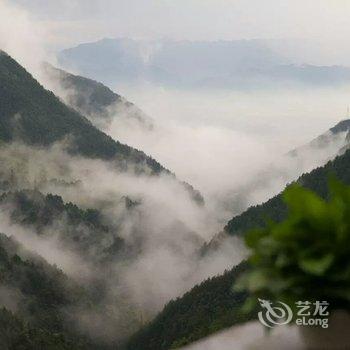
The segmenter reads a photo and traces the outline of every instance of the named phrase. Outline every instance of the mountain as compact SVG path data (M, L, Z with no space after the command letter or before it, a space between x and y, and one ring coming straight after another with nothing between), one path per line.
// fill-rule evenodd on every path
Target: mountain
M178 193L187 208L199 209L203 199L190 185L178 182L173 174L142 152L115 141L94 126L87 118L40 85L31 75L3 51L0 57L0 231L5 235L0 235L0 335L0 347L6 349L58 349L105 350L118 349L121 343L144 322L154 316L154 312L134 299L134 278L140 278L134 270L151 249L166 255L177 254L185 259L197 257L197 252L204 240L186 221L182 222L179 214L169 215L173 207L166 208L167 197ZM104 106L115 99L108 89L94 82L73 78L73 82L83 81L82 95L88 86L93 87L93 96L101 87L102 95L109 93L111 99L104 104L99 99L93 106ZM162 221L161 228L155 227L157 219ZM155 193L159 188L163 191L160 197ZM13 329L6 327L7 322Z
M57 350L72 349L94 349L92 345L79 331L69 319L69 309L82 306L88 307L89 298L87 292L55 267L48 264L38 256L27 251L14 240L1 234L0 239L1 294L2 308L0 312L0 331L1 335L0 344L2 349L53 349Z
M163 350L178 348L202 338L218 330L240 323L247 321L253 317L254 313L250 316L244 315L240 313L239 308L248 296L244 293L232 292L232 284L246 268L246 264L242 264L220 276L211 278L194 287L182 297L168 303L160 314L140 331L130 338L125 349L132 350Z
M301 86L340 86L350 82L350 69L342 66L318 66L307 64L297 64L278 53L267 40L205 41L175 41L169 40L147 41L140 41L128 39L104 39L96 42L82 44L62 51L57 57L61 66L66 69L76 71L85 76L101 81L110 86L115 87L119 84L147 82L169 86L184 87L226 88L242 90L254 88L268 88Z
M264 203L250 208L240 215L231 219L225 227L226 232L231 235L241 235L245 232L255 227L260 227L264 225L267 218L277 221L281 221L286 217L287 209L284 203L283 204L281 193ZM350 184L350 152L348 149L344 154L336 157L333 161L329 161L325 166L318 168L307 174L302 175L297 181L301 185L314 191L324 198L328 196L327 183L329 176L335 176L344 183Z
M1 275L0 302L4 308L8 304L21 324L49 339L59 336L60 341L66 345L72 343L71 347L57 347L57 349L114 349L121 340L138 328L139 321L131 305L120 299L119 293L110 294L111 276L115 276L113 270L118 262L125 264L137 254L119 235L118 229L105 222L101 213L93 209L82 209L72 203L64 203L60 196L50 194L44 195L38 191L21 191L3 193L0 198L1 226L8 236L11 232L17 239L0 234L0 265ZM69 275L46 261L51 256L55 256L59 263L70 271ZM37 249L45 258L34 253ZM4 331L0 324L0 333ZM120 312L124 313L121 320Z
M151 118L146 115L136 106L101 83L84 77L72 74L60 69L56 68L46 62L43 66L44 73L46 76L46 81L50 89L68 105L76 110L81 114L85 116L97 127L104 129L116 118L120 119L123 118L130 119L139 126L151 130L153 126Z
M344 142L341 148L334 151L338 153L345 146L346 142L346 136L350 130L350 119L346 119L341 121L331 128L326 132L317 137L307 144L301 147L295 149L289 152L288 155L294 157L298 157L302 156L306 152L311 152L315 150L323 152L322 151L331 145L335 142L337 138L343 136Z
M10 218L11 223L32 229L39 236L48 238L53 235L62 247L76 253L87 261L99 264L120 260L125 257L126 242L118 235L118 228L113 229L105 222L101 212L95 209L82 209L72 203L64 203L63 198L57 195L49 194L45 195L36 190L23 190L12 192L5 192L0 195L0 208L7 213ZM65 224L63 229L56 229L53 233L50 228L64 219Z
M0 52L0 141L6 142L19 141L32 146L49 146L56 142L69 141L66 149L69 153L93 159L99 159L112 162L119 169L125 171L129 169L138 173L145 173L153 175L165 174L174 177L174 175L155 160L144 153L114 140L92 125L89 120L73 109L65 105L51 92L45 89L22 67L14 60L4 52ZM193 189L189 184L183 183L192 198L199 203L203 203L203 199L199 192Z
M345 183L350 183L350 172L347 168L350 161L350 155L347 149L350 142L350 120L346 119L341 121L324 133L305 145L295 149L287 154L291 161L299 161L304 157L309 163L316 154L326 154L325 163L308 173L304 173L296 181L304 186L313 190L324 197L327 195L327 181L330 176L335 176ZM225 227L224 233L239 235L252 228L259 227L265 223L266 218L270 218L277 221L283 220L286 214L286 208L282 201L281 194L278 194L263 204L250 207L241 214L231 219ZM214 238L213 243L216 247L224 239L225 234L221 233L219 236ZM260 176L260 187L266 186L266 182L272 179L266 179L268 174ZM327 147L331 152L326 153Z
M342 66L315 66L307 64L298 65L292 64L285 64L266 67L262 65L252 67L239 67L234 71L228 71L226 76L218 76L204 77L200 80L193 83L193 86L198 87L203 86L211 88L221 88L248 91L255 89L259 89L263 90L280 88L284 89L288 88L295 89L299 89L305 87L314 88L337 87L346 86L350 80L350 68Z
M63 104L52 92L46 90L22 67L3 51L0 55L0 135L0 140L7 142L15 140L22 141L30 145L48 146L69 136L73 137L69 150L72 153L92 158L99 158L105 160L115 161L119 166L127 168L127 163L138 165L148 167L152 173L169 172L153 159L147 156L143 152L133 149L114 140L97 129L85 118L77 112Z
M9 164L0 159L0 228L8 236L0 236L0 277L1 281L0 296L4 308L0 311L0 333L3 341L16 349L21 347L64 349L116 349L125 338L149 318L142 313L142 308L128 303L131 298L119 272L127 267L136 268L129 261L154 244L145 264L142 259L136 267L141 275L143 265L152 266L151 255L159 252L167 256L171 253L183 250L190 250L191 258L197 257L190 248L192 238L187 229L181 229L182 223L172 226L170 232L173 239L161 250L161 246L166 239L162 225L159 235L162 239L152 240L152 221L135 221L139 227L130 226L129 213L135 212L137 217L148 216L154 209L151 204L143 214L136 209L142 205L132 198L115 196L112 188L96 201L92 195L93 189L90 183L80 184L81 179L43 179L44 183L55 181L58 185L40 188L35 184L31 190L17 189L25 187L25 182L18 184L18 176ZM44 152L56 142L61 142L70 154L93 160L104 160L120 170L151 175L153 179L162 174L175 178L170 172L142 152L113 140L97 128L81 114L101 110L110 103L119 102L103 85L72 76L68 81L83 85L78 90L83 96L90 85L93 89L91 96L109 95L109 100L95 98L69 108L52 93L46 90L27 72L5 53L0 53L0 129L1 151L5 152L11 141L39 147L29 148L33 153L38 149ZM126 345L127 349L166 349L183 345L221 329L248 320L238 311L247 294L232 292L231 286L242 271L247 268L244 262L230 271L204 282L176 300L167 304L162 312L134 335ZM262 205L250 208L241 215L234 218L226 225L224 235L242 236L249 228L264 225L265 216L280 221L286 216L286 209L279 195ZM327 197L327 175L332 173L345 182L350 184L350 150L344 150L342 154L322 167L302 176L298 182ZM79 205L65 200L59 195L47 191L60 187L65 195L86 191L74 199L82 201ZM38 241L45 247L46 258L30 251ZM138 244L142 237L136 235L134 243L133 230L149 233L145 240L147 244ZM23 162L19 146L10 154L17 158L13 162ZM343 122L330 132L347 132L347 122ZM67 272L56 267L55 263L71 265ZM185 246L177 245L180 235L186 236ZM102 177L95 179L94 185L109 180ZM166 221L162 211L156 218L161 221ZM73 161L78 168L81 164L76 156ZM13 332L6 327L6 322L14 327ZM192 188L188 188L193 197L197 194ZM127 228L126 233L119 230L123 226ZM66 261L72 256L79 260ZM96 169L89 169L97 177ZM165 275L170 272L165 265ZM167 200L162 197L161 206ZM7 171L10 177L2 176ZM12 296L18 296L14 303ZM44 153L36 153L37 158ZM117 210L120 204L123 210Z
M325 165L328 161L332 160L338 155L344 153L349 143L348 136L350 129L350 120L346 119L341 121L326 131L309 142L292 150L287 153L273 159L258 171L252 179L233 192L226 193L225 203L226 207L231 209L231 212L241 213L251 206L265 202L272 196L282 191L287 184L295 180L303 174L309 172L318 167ZM213 243L217 241L221 234L213 239Z
M243 304L243 300L239 300L234 306L234 313L231 307L226 309L227 297L231 293L238 271L244 271L247 263L243 262L236 267L222 275L196 286L189 292L182 297L169 303L155 319L132 337L130 341L130 349L150 349L154 345L153 349L168 349L171 343L175 348L189 343L211 334L212 333L245 321L236 310ZM281 193L262 204L251 207L229 221L222 232L207 246L203 248L203 255L208 250L216 249L225 244L226 235L242 237L249 230L259 227L264 227L268 218L278 222L286 218L287 214L287 208L282 199ZM297 181L301 185L314 191L324 198L328 197L328 180L330 176L335 176L344 183L350 185L350 149L321 167L301 176ZM332 128L333 132L346 131L348 127L348 121L344 121ZM184 331L182 325L191 325L188 332ZM168 324L171 319L171 324L167 329L163 329L163 324ZM208 315L203 314L202 308L208 311ZM196 308L191 308L190 305L201 305ZM252 313L251 318L256 317L256 313ZM216 305L221 312L217 313ZM346 136L349 140L350 131ZM226 286L223 290L220 286ZM234 302L232 297L229 301ZM161 344L159 339L164 340Z
M163 40L150 42L127 39L104 39L96 42L83 44L76 47L65 50L60 53L58 58L62 67L80 72L80 74L96 79L112 86L122 82L148 81L174 85L190 85L209 78L224 77L243 68L269 66L286 62L283 58L275 54L268 48L256 40L201 42L179 41Z

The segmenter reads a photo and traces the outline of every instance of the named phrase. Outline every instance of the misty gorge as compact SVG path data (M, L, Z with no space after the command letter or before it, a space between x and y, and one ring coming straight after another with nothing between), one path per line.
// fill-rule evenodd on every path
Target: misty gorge
M293 29L296 22L305 29L309 17L296 15L305 8L301 1L285 1L289 14L268 0L264 8L259 1L207 1L204 5L195 0L174 4L167 1L52 1L0 0L0 350L165 350L179 348L206 350L235 348L248 349L238 335L236 343L221 346L220 332L246 324L254 331L258 313L241 311L249 295L232 287L249 268L247 261L250 252L245 243L245 232L263 226L266 218L281 223L288 215L283 199L285 188L297 183L327 199L327 180L332 173L345 184L350 184L350 118L349 111L350 81L350 52L337 50L344 42L333 40L339 34L318 24L328 13L320 9L314 13L317 24L308 31ZM344 11L323 0L340 20L349 7ZM270 9L283 12L282 18L272 18ZM248 19L253 17L255 25L242 30ZM192 24L198 10L200 14L197 25ZM324 49L329 42L334 51Z

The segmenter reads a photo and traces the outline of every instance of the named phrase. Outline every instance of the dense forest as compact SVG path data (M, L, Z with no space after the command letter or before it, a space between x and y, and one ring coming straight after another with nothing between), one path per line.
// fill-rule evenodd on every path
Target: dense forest
M246 298L247 294L243 292L233 292L232 287L234 282L247 268L246 264L242 263L230 271L225 272L222 276L211 278L194 287L182 297L168 303L160 314L149 324L131 338L126 347L129 350L148 350L177 348L183 346L206 336L217 331L236 324L244 322L254 317L254 313L247 315L243 314L240 309Z
M73 203L64 203L60 196L50 194L44 195L37 191L26 191L3 193L0 198L0 210L8 212L11 221L11 225L15 225L16 236L26 235L28 239L33 239L30 232L49 242L51 238L66 252L74 252L82 259L79 263L80 267L95 266L92 275L71 278L56 267L47 263L44 259L26 249L14 239L4 235L0 235L0 293L2 300L11 300L10 304L15 310L15 314L4 309L1 315L17 325L13 331L6 327L0 331L5 332L4 339L11 345L17 339L25 344L32 333L33 335L31 346L36 349L114 349L125 335L120 329L124 327L126 334L138 325L137 315L133 316L134 310L116 296L111 298L109 292L109 281L112 265L116 260L121 259L125 262L132 257L132 250L129 248L126 255L124 241L120 238L115 230L104 223L100 213L93 209L81 209ZM107 334L111 333L117 323L119 328L114 337L104 340L103 332L98 336L86 331L86 326L80 326L80 313L85 320L99 319L96 324L105 327ZM52 233L52 227L64 217L64 227ZM125 321L120 321L118 311L125 306ZM115 304L115 309L108 304ZM51 249L49 244L46 249ZM26 344L22 349L27 349Z
M9 299L7 307L15 310L15 314L4 307L0 312L1 336L0 344L2 344L4 349L78 349L83 348L88 349L92 343L82 335L76 327L74 321L70 320L69 309L79 306L90 307L89 294L80 286L67 277L63 272L48 264L41 258L27 251L14 240L0 234L0 272L2 300L6 302L6 293Z
M63 246L82 255L89 261L104 263L119 259L124 256L125 241L117 234L119 228L111 226L97 209L82 209L73 203L64 203L62 197L50 194L44 195L37 190L24 190L15 192L5 192L0 197L0 208L5 209L9 215L12 223L33 229L38 235L43 237L53 235L58 239ZM64 228L51 232L50 228L64 219ZM131 257L131 251L128 249L128 256Z

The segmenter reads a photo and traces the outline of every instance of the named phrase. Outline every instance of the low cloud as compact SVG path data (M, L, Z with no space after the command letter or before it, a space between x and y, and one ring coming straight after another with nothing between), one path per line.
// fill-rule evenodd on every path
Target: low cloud
M205 257L200 259L200 250L204 243L221 229L221 223L209 216L207 207L199 206L189 197L188 193L176 179L168 175L154 176L136 175L132 173L121 173L106 162L70 156L57 144L49 149L33 148L18 144L13 144L0 149L0 162L8 172L1 174L3 178L15 177L11 182L18 191L23 187L38 190L44 193L55 193L61 195L66 202L71 201L83 208L99 209L111 230L125 241L130 255L119 261L114 260L109 268L110 273L106 279L111 294L114 289L127 297L123 300L148 318L154 315L169 300L181 295L195 284L210 276L218 274L241 261L245 254L242 244L238 241L226 245L222 250L213 252ZM70 231L64 218L57 218L52 226L48 227L40 237L32 229L23 227L13 223L5 216L0 227L2 231L17 238L24 246L38 253L50 263L55 264L73 278L89 280L102 272L96 267L92 269L89 261L92 257L98 261L98 255L101 250L99 246L103 241L98 241L92 254L88 250L79 253L71 249L61 241L62 233ZM125 198L130 198L133 208L128 210L125 205ZM109 304L114 298L106 297Z
M138 127L121 117L124 112L119 110L111 119L112 123L102 129L118 140L145 151L177 174L177 176L199 189L206 199L207 207L211 212L211 216L224 225L230 218L248 207L266 200L283 189L287 183L297 179L303 173L323 164L334 157L345 142L345 134L340 134L325 147L321 148L314 147L310 148L304 147L298 157L292 159L285 154L291 150L308 143L341 120L348 98L348 88L331 90L325 89L316 89L311 92L306 88L295 90L235 92L212 90L175 90L146 85L120 88L123 93L143 108L153 119L154 128L150 130Z

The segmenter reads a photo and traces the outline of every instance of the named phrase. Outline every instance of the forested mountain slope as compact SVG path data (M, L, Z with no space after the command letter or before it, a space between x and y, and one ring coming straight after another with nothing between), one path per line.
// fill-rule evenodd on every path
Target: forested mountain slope
M175 177L172 173L152 158L140 151L114 140L92 125L90 121L73 109L68 107L63 103L51 92L45 89L22 67L14 60L4 52L0 51L0 140L5 142L20 141L29 145L48 146L56 142L64 141L68 152L90 158L100 159L114 162L117 167L122 170L131 170L137 173L144 173L153 175L166 174ZM199 192L195 190L188 183L183 183L193 199L199 203L203 203L203 199Z
M239 305L221 308L217 315L212 305L226 305L227 300L234 302L234 298L231 293L236 278L235 274L245 268L245 263L243 262L229 272L194 287L191 291L180 298L172 302L158 315L156 319L133 337L130 343L130 350L133 346L137 349L167 349L186 344L215 332L243 321L236 309ZM267 219L282 221L287 216L287 208L280 193L265 203L250 208L242 214L235 217L227 224L224 230L226 234L241 236L248 230L265 225ZM350 184L350 149L343 154L330 161L326 165L301 176L297 181L301 185L314 191L325 198L328 194L328 180L330 176L335 176L346 184ZM173 310L182 310L186 306L191 299L191 305L200 305L209 310L209 315L216 315L212 317L203 315L200 307L196 309L190 308L188 312L178 312ZM209 249L215 249L216 245L225 244L225 234L222 234L220 240L217 244L211 245ZM169 318L174 328L167 331L161 324L167 324ZM182 330L183 325L193 324L197 324L195 328L189 327L188 333ZM217 287L226 285L225 290ZM158 339L162 339L164 343L159 342ZM204 293L198 293L201 289ZM241 300L237 303L242 305Z
M5 192L0 197L0 210L5 211L10 218L11 223L23 226L30 229L40 236L48 238L53 237L65 248L75 252L91 263L107 263L121 258L125 247L125 243L123 239L117 235L118 228L111 228L108 222L106 222L99 211L94 209L82 209L72 203L64 203L61 196L50 194L44 195L40 192L36 190L23 190L15 192ZM131 252L129 252L129 259L131 256Z
M0 197L0 211L1 219L0 226L7 235L12 234L20 244L4 235L0 234L0 307L6 307L8 303L16 315L10 315L5 309L0 314L0 332L6 333L4 338L13 341L20 337L17 332L21 333L21 341L26 342L31 333L37 341L54 342L57 336L57 346L51 349L115 349L125 337L138 328L139 321L133 307L115 291L111 294L111 283L116 289L118 284L113 271L116 261L126 263L135 256L132 247L128 247L119 235L117 229L105 223L101 213L92 209L81 209L73 203L64 203L60 196L50 194L44 195L38 191L27 190L18 192L5 192ZM12 333L1 324L1 316L18 326ZM49 264L50 259L64 267L68 274ZM36 253L44 254L44 259ZM119 317L123 312L123 320ZM11 218L8 223L6 217Z
M98 127L105 127L116 118L125 118L130 119L145 128L151 129L153 125L151 119L136 106L120 95L114 92L109 88L101 83L91 79L77 75L72 74L63 70L58 69L47 63L43 67L50 89L58 96L62 98L64 102L85 116Z
M41 258L28 252L20 245L12 239L0 234L0 274L2 302L6 301L5 293L10 296L6 299L10 301L4 307L15 310L15 316L3 307L0 311L0 344L2 349L53 349L57 350L70 349L93 349L93 343L80 333L76 323L70 317L70 310L79 306L89 307L91 299L86 291L55 267L48 264Z
M285 218L287 211L286 207L282 200L281 193L265 203L250 208L245 212L229 221L225 228L226 232L233 235L242 235L246 231L255 227L261 227L265 223L267 218L277 221L281 221ZM330 176L335 176L344 183L350 184L350 152L348 149L344 154L337 157L332 161L329 161L325 166L318 168L307 174L302 175L297 181L301 185L314 191L323 197L328 196L327 183Z
M170 245L174 251L185 246L183 257L192 249L191 260L204 240L195 241L199 235L181 221L180 215L169 216L170 209L166 208L163 215L164 225L159 230L163 240L160 245L153 219L148 221L153 208L165 207L166 198L153 196L153 187L160 183L166 195L181 191L181 200L196 210L201 211L197 204L204 202L199 193L186 183L177 183L175 176L144 153L115 141L98 129L83 115L66 105L50 91L46 90L6 53L0 52L0 231L6 235L0 242L0 309L0 331L5 349L33 348L38 349L117 349L123 340L140 327L141 322L155 315L133 298L133 268L142 259L146 244L167 252ZM13 331L5 326L6 322L14 326ZM20 304L13 305L18 294ZM186 240L190 231L193 242ZM15 238L20 244L14 243L10 236ZM152 298L160 294L156 289ZM161 302L161 308L170 297Z
M316 150L321 151L328 147L332 145L336 139L338 137L342 134L347 134L350 130L350 119L344 119L331 128L326 132L320 135L305 145L297 148L289 152L288 155L295 157L302 155L305 152ZM346 140L345 141L346 144Z
M233 325L237 323L241 323L250 319L253 315L249 316L242 314L239 309L247 296L245 293L232 292L232 284L237 278L246 268L246 264L243 263L221 276L209 279L196 286L188 292L182 297L168 303L160 314L149 324L131 338L126 347L129 350L155 350L177 348L185 345L202 338L214 332Z
M108 160L116 160L120 166L127 167L127 163L143 166L148 166L152 173L169 172L156 161L142 152L114 140L97 129L85 118L77 112L63 104L52 92L46 90L22 67L3 51L0 55L0 140L7 142L15 140L20 140L31 145L41 145L45 146L61 140L65 137L72 136L71 144L69 150L87 157Z

